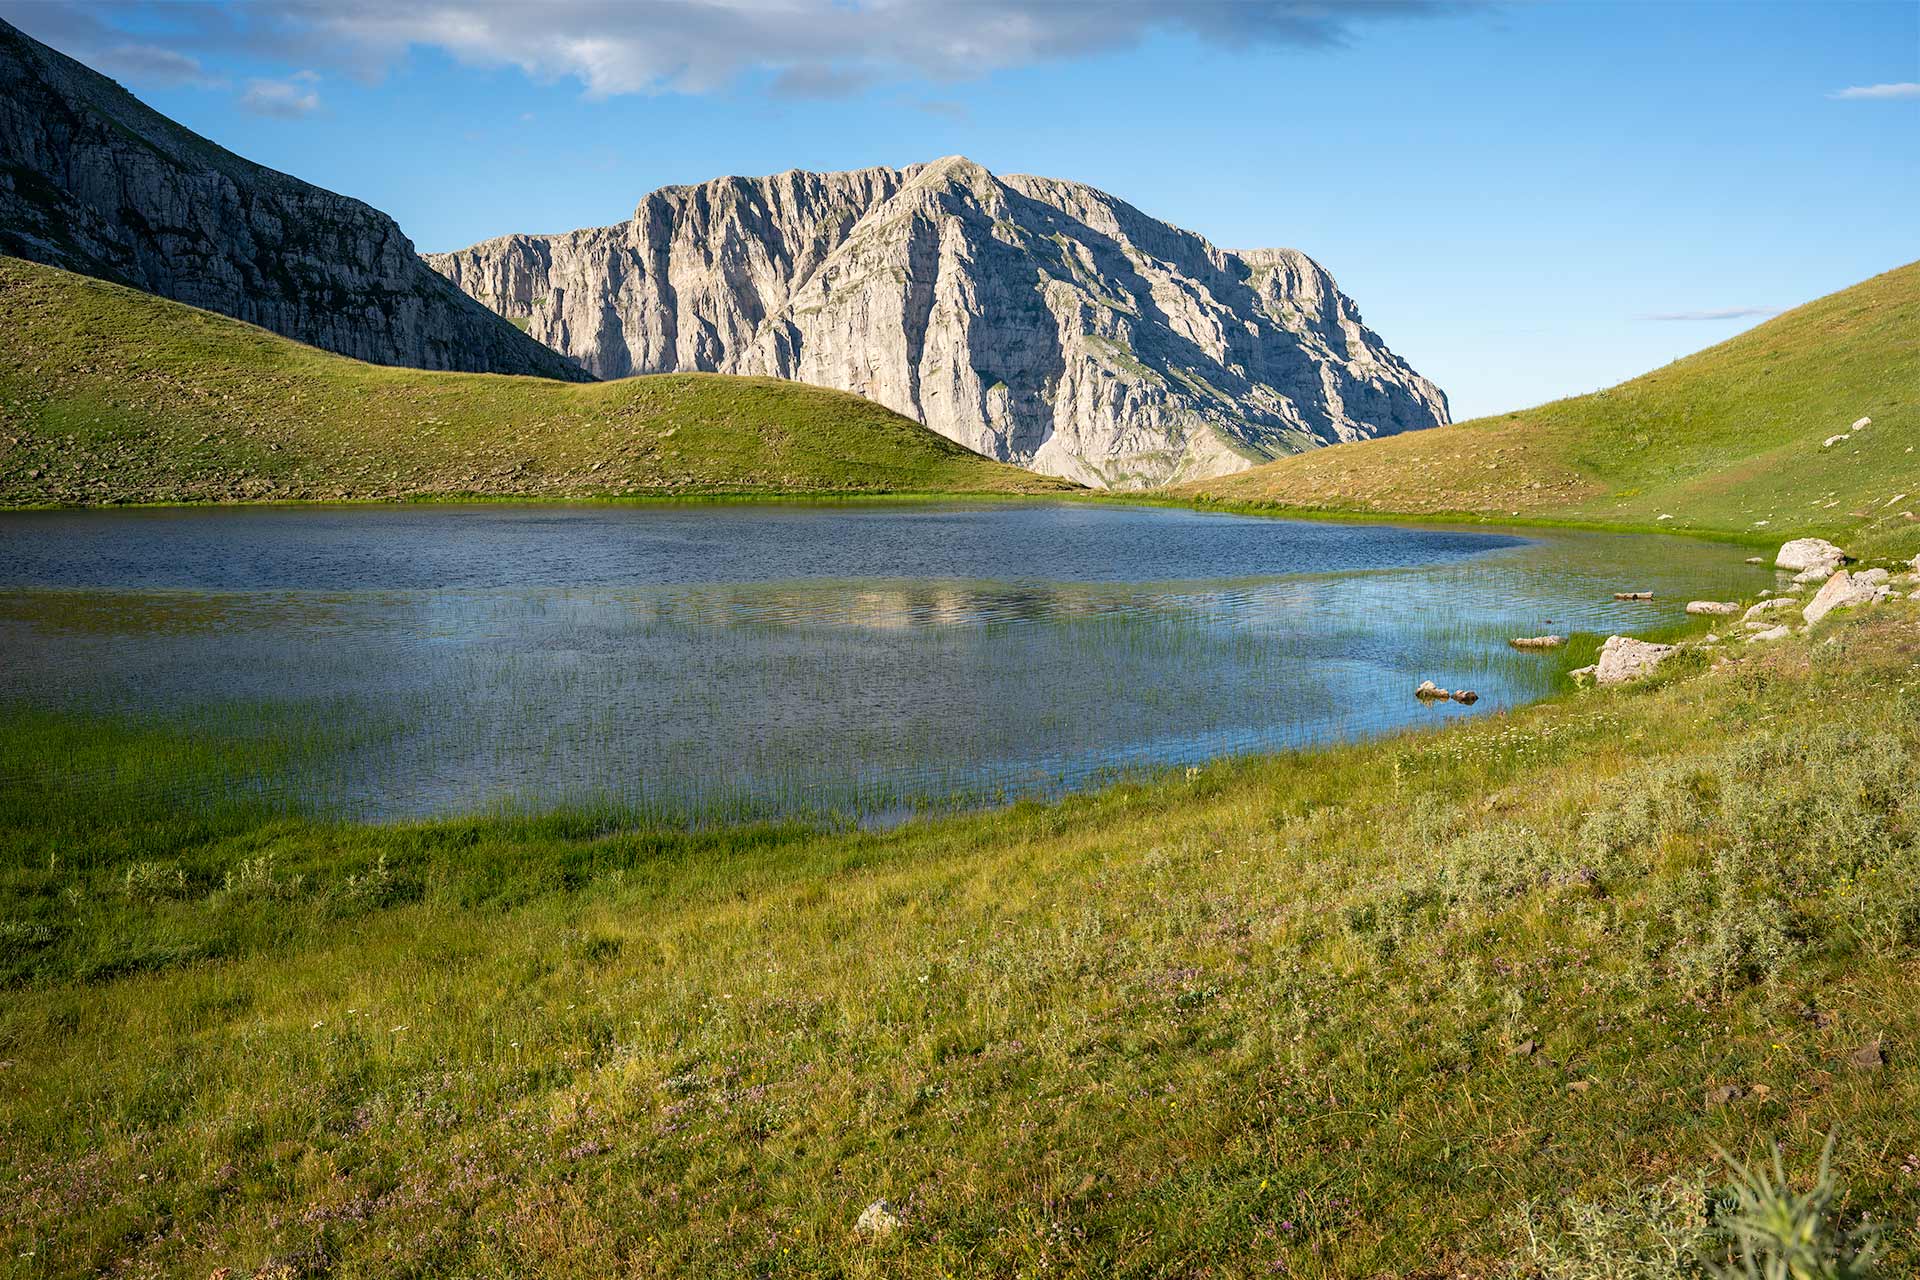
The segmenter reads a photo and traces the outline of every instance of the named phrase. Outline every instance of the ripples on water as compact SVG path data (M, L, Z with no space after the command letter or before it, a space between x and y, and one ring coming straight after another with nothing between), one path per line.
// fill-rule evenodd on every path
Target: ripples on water
M1562 666L1551 656L1509 650L1510 635L1642 629L1678 618L1687 598L1748 593L1771 578L1730 548L1678 539L1572 533L1531 536L1307 523L1114 505L912 505L386 508L24 514L0 518L0 697L55 707L152 715L219 733L264 732L327 745L261 786L319 812L384 819L510 805L607 804L675 821L786 815L857 817L1055 792L1135 769L1369 734L1512 706L1549 691ZM1419 705L1409 689L1423 677L1481 693L1476 707ZM1626 588L1656 591L1653 605L1612 601Z

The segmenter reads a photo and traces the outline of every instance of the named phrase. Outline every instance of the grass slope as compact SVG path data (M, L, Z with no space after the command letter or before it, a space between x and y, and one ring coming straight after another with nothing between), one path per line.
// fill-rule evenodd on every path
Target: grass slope
M440 373L369 365L310 348L228 318L19 259L0 260L0 505L489 496L574 497L644 494L795 492L1057 492L1076 486L990 461L889 410L851 395L784 381L693 374L642 377L604 384L570 385L534 378Z
M1779 538L1817 532L1852 545L1920 548L1920 527L1902 513L1920 511L1920 276L1917 262L1805 305L1707 350L1610 389L1519 412L1286 458L1242 473L1185 486L1180 492L1235 504L1267 504L1309 510L1483 515L1699 530ZM1864 415L1874 424L1830 449L1822 443Z
M163 730L10 712L0 743L0 1182L0 1244L15 1275L1490 1276L1698 1276L1675 1262L1706 1242L1717 1144L1751 1160L1778 1139L1803 1186L1828 1129L1840 1128L1841 1220L1888 1223L1888 1277L1920 1268L1920 608L1900 603L1723 661L1675 658L1650 685L1584 694L1439 732L1212 767L1063 802L866 834L762 828L673 834L622 829L584 817L344 828L242 807L174 807L156 794L220 795L220 776L263 744L183 740ZM903 1225L880 1241L854 1232L861 1209L885 1196Z

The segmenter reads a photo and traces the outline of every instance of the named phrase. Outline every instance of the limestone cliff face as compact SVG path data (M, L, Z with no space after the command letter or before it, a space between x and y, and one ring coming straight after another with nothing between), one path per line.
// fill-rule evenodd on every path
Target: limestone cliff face
M111 81L0 22L0 253L93 275L241 319L309 344L372 362L424 368L530 374L584 381L581 369L482 308L424 265L392 219L360 202L248 162L154 112Z
M1096 485L1135 487L1228 473L1288 452L1445 423L1445 396L1384 346L1322 268L1294 250L1225 251L1086 185L1037 177L997 176L958 156L926 165L823 174L799 172L662 189L644 198L630 222L558 235L505 237L426 260L467 292L600 377L675 370L770 374L861 393L989 456Z

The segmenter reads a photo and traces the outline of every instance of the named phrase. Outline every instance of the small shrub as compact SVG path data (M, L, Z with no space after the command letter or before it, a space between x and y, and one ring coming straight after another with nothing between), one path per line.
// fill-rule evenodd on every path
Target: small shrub
M1724 1152L1720 1154L1734 1174L1735 1204L1718 1225L1732 1243L1737 1261L1731 1265L1716 1265L1713 1272L1724 1280L1869 1280L1879 1251L1878 1233L1869 1226L1843 1232L1831 1212L1839 1191L1831 1164L1836 1135L1828 1135L1813 1186L1804 1194L1795 1193L1787 1181L1778 1145L1773 1148L1771 1171L1750 1169Z
M122 888L123 894L132 902L149 903L181 898L187 895L189 887L184 871L175 863L150 862L143 861L129 865L124 872Z

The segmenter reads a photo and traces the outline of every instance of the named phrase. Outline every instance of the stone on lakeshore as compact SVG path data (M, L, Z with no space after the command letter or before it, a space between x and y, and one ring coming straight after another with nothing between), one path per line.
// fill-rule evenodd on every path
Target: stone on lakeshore
M1790 628L1785 625L1778 625L1760 630L1748 635L1747 639L1750 643L1775 641L1787 638L1791 633Z
M1566 643L1566 636L1550 635L1511 638L1508 644L1517 649L1527 649L1542 650L1560 647Z
M1691 615L1729 616L1740 612L1740 607L1737 602L1705 601L1690 601L1684 610Z
M1629 637L1616 635L1608 638L1602 648L1595 672L1595 683L1604 686L1625 683L1648 675L1659 665L1678 651L1677 646L1644 641Z
M1821 564L1836 566L1846 558L1844 552L1832 542L1818 538L1803 538L1789 541L1781 546L1775 558L1775 567L1795 572L1807 570Z

